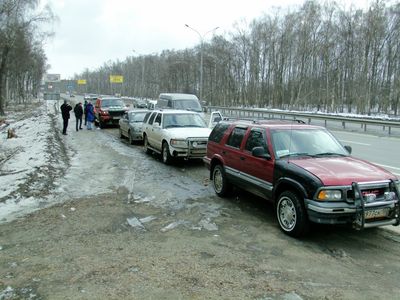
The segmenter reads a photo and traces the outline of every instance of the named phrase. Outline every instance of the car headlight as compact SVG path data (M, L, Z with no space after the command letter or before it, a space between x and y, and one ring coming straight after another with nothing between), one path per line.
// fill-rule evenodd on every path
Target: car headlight
M171 146L178 148L186 148L187 146L187 142L186 140L172 139L170 141Z
M320 190L317 196L317 200L324 201L338 201L342 200L342 191L340 190L334 190L327 189L323 190Z

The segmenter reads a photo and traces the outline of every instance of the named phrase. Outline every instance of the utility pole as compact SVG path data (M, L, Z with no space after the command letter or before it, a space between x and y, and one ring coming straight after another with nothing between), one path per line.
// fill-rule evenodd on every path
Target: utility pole
M220 27L216 27L208 31L202 35L195 29L187 24L185 24L186 27L192 30L199 36L200 40L200 77L199 90L199 94L200 100L202 100L202 96L203 80L203 51L204 39L207 34L211 32L213 32L219 28Z

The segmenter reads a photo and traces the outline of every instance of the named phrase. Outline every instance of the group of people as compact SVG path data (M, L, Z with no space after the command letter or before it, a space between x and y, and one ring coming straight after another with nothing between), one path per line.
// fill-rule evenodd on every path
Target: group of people
M74 108L74 112L76 120L76 131L82 130L82 118L84 114L84 124L88 130L92 130L95 117L94 112L94 108L91 102L85 100L83 108L81 102L77 103ZM67 136L67 129L70 116L70 112L72 109L71 105L68 104L67 100L64 100L64 102L60 107L63 120L63 129L62 134Z

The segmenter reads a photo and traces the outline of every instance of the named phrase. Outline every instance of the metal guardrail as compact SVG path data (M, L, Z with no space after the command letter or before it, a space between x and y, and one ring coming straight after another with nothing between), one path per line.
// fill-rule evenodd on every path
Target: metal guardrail
M284 119L289 118L294 120L299 119L305 119L306 123L310 124L312 119L322 120L325 127L328 127L328 121L340 122L343 129L346 129L346 123L355 123L361 125L361 129L365 132L367 131L367 126L381 126L385 132L386 129L390 136L393 128L400 129L400 121L362 118L348 117L315 113L307 113L271 110L265 109L241 108L235 108L212 106L205 107L210 114L213 111L220 111L224 116L242 118L267 119Z

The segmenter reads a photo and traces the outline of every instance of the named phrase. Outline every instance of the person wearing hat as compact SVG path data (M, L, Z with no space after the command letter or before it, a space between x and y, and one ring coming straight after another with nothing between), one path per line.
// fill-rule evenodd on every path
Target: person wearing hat
M60 108L61 110L63 121L63 130L62 134L65 135L67 135L67 131L68 123L70 116L70 112L72 109L72 108L67 102L67 100L64 100L64 102L61 106Z
M74 112L76 120L76 131L78 131L80 129L82 129L82 122L83 110L82 103L80 102L76 104L74 108ZM79 122L79 126L78 125ZM77 128L79 127L79 129Z

